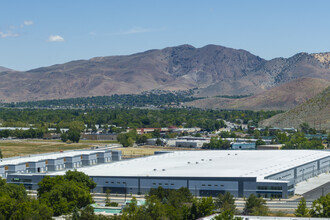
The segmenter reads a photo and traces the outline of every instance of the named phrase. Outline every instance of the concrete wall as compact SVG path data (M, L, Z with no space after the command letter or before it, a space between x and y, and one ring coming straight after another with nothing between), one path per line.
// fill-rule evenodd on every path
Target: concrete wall
M26 166L27 172L32 173L43 173L47 171L45 159L44 161L32 162L30 162L26 163Z
M120 161L122 156L122 152L117 150L113 150L111 151L112 153L112 160L115 161Z
M46 162L48 162L47 166L47 170L50 171L56 171L65 169L65 165L64 158L58 158L56 159L50 159Z
M282 172L265 177L267 179L282 180L286 180L291 182L295 184L303 181L313 177L330 170L330 157L326 157L326 158L321 159L292 168Z
M106 151L108 152L101 152L97 153L97 162L100 163L108 163L112 161L112 155L111 151Z
M65 167L68 168L77 168L82 166L82 161L81 156L77 155L79 156L66 157L65 160Z
M1 167L0 168L0 178L5 178L6 174L5 173L5 167L3 166Z
M27 172L26 167L26 163L22 163L20 164L12 165L8 165L8 170L5 172L10 173L17 173L15 172L21 173L25 173Z
M97 187L92 192L106 192L106 189L110 189L112 193L120 193L124 194L125 192L135 194L144 194L148 193L150 189L155 188L162 187L166 189L178 189L182 187L186 187L194 194L198 196L216 196L220 193L230 192L232 194L236 197L242 197L248 195L252 193L256 193L256 185L255 178L209 178L205 177L205 179L201 178L197 178L169 177L127 177L93 177L93 180L97 183Z
M97 153L92 153L94 154L83 154L82 157L82 165L84 166L88 166L97 164Z

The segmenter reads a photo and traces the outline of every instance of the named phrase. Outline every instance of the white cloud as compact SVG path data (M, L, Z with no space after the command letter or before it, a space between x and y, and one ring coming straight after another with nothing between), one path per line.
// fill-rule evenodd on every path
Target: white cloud
M64 38L62 36L58 35L50 35L47 41L50 42L63 42L64 40Z
M22 28L26 26L30 26L34 24L34 22L30 20L27 20L23 21L23 23L19 26Z
M34 22L30 20L27 20L23 22L24 27L25 26L29 26L34 24Z
M20 35L16 33L12 33L11 31L6 31L8 32L0 32L0 38L16 37L17 37Z

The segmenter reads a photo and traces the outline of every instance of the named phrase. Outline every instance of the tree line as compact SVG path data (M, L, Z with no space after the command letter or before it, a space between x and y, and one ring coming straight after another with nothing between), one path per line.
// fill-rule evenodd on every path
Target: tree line
M31 101L27 102L7 103L3 103L0 105L4 107L17 108L61 108L65 107L84 108L114 107L133 107L156 106L165 106L171 104L178 105L183 102L187 102L202 98L192 97L192 91L182 91L177 93L170 92L158 93L160 94L153 93L131 94L124 94L120 95L116 94L109 96L103 96L87 97L77 98L61 99L53 100Z
M234 122L237 119L241 119L245 122L256 126L258 122L281 112L279 111L250 111L244 110L240 111L214 110L188 109L170 108L159 110L122 108L114 109L96 109L80 110L64 109L60 110L40 109L13 109L3 108L0 112L0 121L3 127L30 127L30 123L37 127L56 127L57 125L63 128L69 127L70 122L75 121L79 121L87 125L88 128L92 128L95 125L114 125L117 127L143 128L150 127L158 128L172 126L181 126L185 123L185 127L199 127L207 131L213 131L217 129L218 125L217 119L220 119Z

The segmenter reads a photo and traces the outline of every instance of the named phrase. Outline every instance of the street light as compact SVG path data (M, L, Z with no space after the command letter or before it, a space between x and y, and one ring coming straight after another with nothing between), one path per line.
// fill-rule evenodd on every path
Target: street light
M127 190L127 184L128 183L124 182L125 186L125 201L126 203Z

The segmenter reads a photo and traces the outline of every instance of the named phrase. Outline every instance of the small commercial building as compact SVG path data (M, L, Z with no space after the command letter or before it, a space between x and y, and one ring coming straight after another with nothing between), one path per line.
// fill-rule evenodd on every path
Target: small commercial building
M283 145L284 144L270 144L268 145L259 145L257 146L257 150L280 150Z
M177 140L176 143L176 147L191 148L202 148L204 143L209 143L209 141L207 140Z
M31 155L23 157L4 158L0 162L0 177L5 178L8 174L17 173L43 173L55 171L59 171L67 169L73 169L78 168L84 166L88 166L95 165L99 163L108 163L112 161L112 150L109 148L94 148L96 149L80 150L75 150L60 152L50 153ZM115 151L115 160L117 161L121 160L121 151Z
M231 149L236 150L255 150L256 148L256 143L254 142L235 142L231 143Z
M86 133L81 135L81 139L86 140L112 140L116 141L118 135L116 134L106 133L108 134L98 133Z

